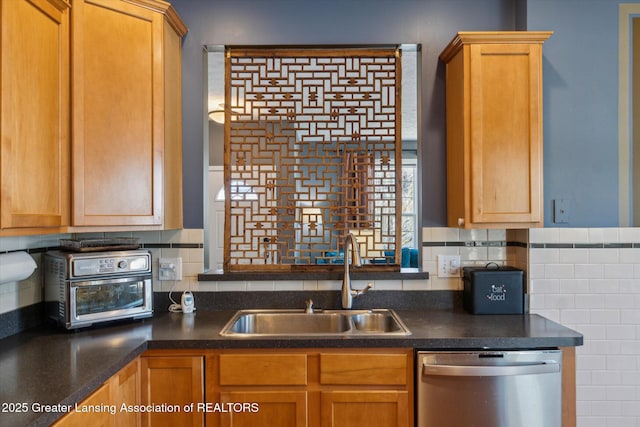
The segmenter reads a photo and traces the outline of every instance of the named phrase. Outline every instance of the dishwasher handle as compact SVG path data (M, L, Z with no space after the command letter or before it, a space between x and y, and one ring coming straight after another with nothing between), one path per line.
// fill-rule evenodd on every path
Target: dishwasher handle
M528 364L500 365L485 366L473 365L443 365L423 363L423 376L462 376L471 377L486 376L491 377L500 376L531 375L551 373L556 373L560 372L560 364L552 360Z

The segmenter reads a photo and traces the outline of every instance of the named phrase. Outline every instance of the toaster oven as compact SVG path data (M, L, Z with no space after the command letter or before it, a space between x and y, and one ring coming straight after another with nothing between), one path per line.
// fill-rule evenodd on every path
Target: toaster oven
M58 251L46 252L44 260L45 300L48 317L67 329L73 329L110 321L151 317L153 313L152 301L153 297L152 284L151 253L145 250L80 253L70 253Z

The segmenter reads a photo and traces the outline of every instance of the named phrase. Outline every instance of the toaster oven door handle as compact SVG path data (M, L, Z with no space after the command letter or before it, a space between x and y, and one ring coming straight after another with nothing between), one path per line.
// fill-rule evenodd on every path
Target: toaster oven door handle
M69 315L72 319L77 321L79 318L77 314L76 295L77 291L77 287L75 286L70 286L69 289Z

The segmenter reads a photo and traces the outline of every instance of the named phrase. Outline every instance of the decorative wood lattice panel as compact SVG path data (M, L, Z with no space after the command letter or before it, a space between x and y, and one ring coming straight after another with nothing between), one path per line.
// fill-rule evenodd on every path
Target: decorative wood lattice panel
M244 270L294 269L303 266L321 266L325 268L343 263L342 248L346 233L355 232L364 263L398 267L400 258L396 246L400 233L400 203L395 199L399 193L401 160L400 127L400 54L398 49L261 49L228 48L226 57L225 146L226 221L225 226L225 270Z

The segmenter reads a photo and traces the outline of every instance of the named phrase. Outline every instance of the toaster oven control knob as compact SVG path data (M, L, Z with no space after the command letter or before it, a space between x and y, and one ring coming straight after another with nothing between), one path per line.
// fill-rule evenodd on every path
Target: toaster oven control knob
M126 260L122 260L117 263L119 269L126 269L128 266L128 262Z

